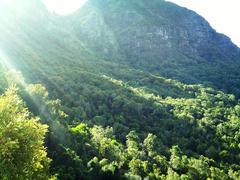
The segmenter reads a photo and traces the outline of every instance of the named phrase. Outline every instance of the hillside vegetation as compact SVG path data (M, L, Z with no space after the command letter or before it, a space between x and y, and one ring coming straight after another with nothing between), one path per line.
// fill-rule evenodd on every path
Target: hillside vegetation
M161 0L144 1L140 0L125 1L101 0L91 0L77 12L69 16L63 17L48 12L40 0L19 0L14 7L7 7L1 12L0 21L3 26L0 26L0 102L0 179L117 179L211 179L240 179L240 134L239 71L240 59L239 50L226 36L216 33L203 18L191 11Z

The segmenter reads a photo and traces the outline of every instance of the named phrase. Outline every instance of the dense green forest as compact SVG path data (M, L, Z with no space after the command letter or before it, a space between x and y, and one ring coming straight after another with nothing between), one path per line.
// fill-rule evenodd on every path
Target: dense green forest
M45 87L39 84L26 84L20 73L12 71L6 73L3 84L9 84L10 87L1 98L1 134L2 138L1 152L9 152L0 157L4 159L9 158L9 160L1 165L1 177L11 179L16 173L18 178L31 177L45 178L51 174L60 179L140 179L146 177L153 179L238 179L240 175L239 157L240 149L239 145L240 131L240 105L234 96L199 85L186 85L176 81L147 74L136 74L133 81L124 82L105 75L91 77L91 74L82 74L80 84L73 84L80 89L79 93L64 97L59 100L51 100ZM47 128L38 123L48 124L48 132L45 136L44 146L48 149L43 148L43 138ZM19 162L22 168L24 163L32 169L25 170L17 168ZM38 157L40 158L31 162L30 156ZM136 76L140 78L142 84L136 81ZM11 126L6 125L5 121L11 121ZM17 84L19 90L16 90L12 84ZM23 129L12 129L16 126ZM24 123L30 122L25 128ZM74 92L74 88L69 92ZM37 115L40 119L36 120ZM12 139L9 141L3 139Z
M194 179L230 180L240 179L240 103L239 99L240 85L239 75L240 57L239 49L226 37L215 32L204 19L191 11L161 0L144 1L140 0L124 1L102 0L91 0L77 12L70 16L62 17L48 12L40 0L20 0L15 8L1 9L0 23L5 25L0 27L0 179L6 180L45 179L73 180L88 179L154 179L181 180ZM158 26L163 28L163 39L159 40L157 36L145 36ZM181 45L187 38L179 36L184 33L188 34L189 44ZM192 33L197 29L203 29L198 33ZM179 19L184 20L182 25L179 24ZM158 14L159 9L160 15L153 19L154 15ZM202 40L195 44L201 36Z

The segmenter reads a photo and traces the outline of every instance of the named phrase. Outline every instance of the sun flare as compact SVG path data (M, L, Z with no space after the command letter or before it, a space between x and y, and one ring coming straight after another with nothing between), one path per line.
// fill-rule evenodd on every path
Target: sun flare
M70 14L75 11L77 10L87 2L87 0L43 0L46 6L49 10L50 11L54 12L60 15L66 15Z

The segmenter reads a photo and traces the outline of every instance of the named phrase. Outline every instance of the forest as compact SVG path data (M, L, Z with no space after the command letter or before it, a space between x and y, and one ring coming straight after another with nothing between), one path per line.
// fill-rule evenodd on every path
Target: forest
M106 75L90 78L90 74L82 75L83 81L79 84L73 84L82 90L77 93L60 99L51 99L47 90L42 84L27 84L20 72L10 71L5 74L2 83L8 86L1 97L0 101L1 121L1 159L5 159L1 164L1 179L25 179L30 177L38 179L44 179L48 178L57 179L139 179L143 178L160 179L236 179L240 177L239 155L240 121L240 105L234 95L230 95L201 85L186 85L174 80L144 74L140 82L146 86L137 82L126 82L112 78ZM157 94L158 90L162 94Z
M40 1L20 0L15 8L0 10L0 51L0 179L7 180L83 180L107 179L154 180L235 180L240 179L240 76L239 72L240 62L240 50L225 36L214 31L206 21L194 12L162 0L152 0L150 4L142 0L123 1L101 0L91 0L81 10L70 16L62 17L49 13ZM202 30L199 34L194 31Z

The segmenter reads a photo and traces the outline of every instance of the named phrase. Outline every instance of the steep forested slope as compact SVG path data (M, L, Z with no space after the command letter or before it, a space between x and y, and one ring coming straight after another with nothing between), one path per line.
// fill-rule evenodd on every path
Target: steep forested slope
M120 2L105 0L101 1L97 0L91 0L81 10L71 17L66 17L72 19L71 24L77 37L88 45L92 49L106 57L119 58L133 67L152 72L171 78L175 78L184 82L191 83L204 83L227 91L233 93L238 94L239 82L239 75L238 71L240 62L240 51L226 36L218 33L209 26L208 22L194 12L165 1L160 0L144 1L133 0L131 1L118 1Z
M176 79L186 83L203 83L207 85L239 96L239 77L240 53L239 48L232 43L228 37L218 33L201 17L194 12L165 1L159 0L152 0L151 2L134 0L117 2L105 0L101 1L97 0L91 0L77 12L69 16L61 17L49 13L40 1L29 1L19 2L17 10L11 8L1 15L1 32L1 47L14 61L19 66L27 66L32 62L26 63L26 59L30 56L36 59L40 63L48 64L54 66L59 63L59 59L65 62L79 63L88 62L92 59L93 64L101 61L100 59L108 60L109 62L128 66L166 77Z
M103 0L91 0L77 12L71 16L62 17L49 13L40 1L24 0L19 0L15 6L3 8L0 19L0 59L1 65L0 88L1 94L8 85L16 84L19 88L18 94L25 102L31 114L41 117L41 122L49 126L49 132L46 136L45 144L47 147L48 155L52 160L50 172L60 179L140 179L146 177L153 179L236 179L240 177L239 154L240 131L239 76L238 68L240 64L239 49L225 36L215 32L204 19L193 12L170 3L159 0L146 1L140 0L123 1ZM1 172L0 178L7 176ZM190 82L202 84L189 85ZM224 93L230 91L233 95Z

